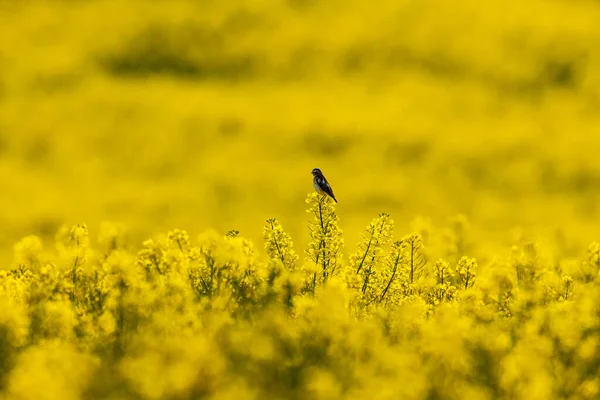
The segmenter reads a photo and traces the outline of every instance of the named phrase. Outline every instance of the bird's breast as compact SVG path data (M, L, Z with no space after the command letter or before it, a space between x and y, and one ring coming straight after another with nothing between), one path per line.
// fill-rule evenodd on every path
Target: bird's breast
M317 180L317 178L313 179L313 185L315 190L319 193L323 193L323 190L319 184Z

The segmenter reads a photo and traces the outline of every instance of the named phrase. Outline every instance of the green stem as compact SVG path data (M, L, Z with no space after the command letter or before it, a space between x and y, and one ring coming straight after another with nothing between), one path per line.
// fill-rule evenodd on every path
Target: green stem
M399 263L400 257L400 253L398 253L396 257L393 269L392 275L381 295L380 299L380 303L382 301L390 287L395 277L397 271L397 267Z

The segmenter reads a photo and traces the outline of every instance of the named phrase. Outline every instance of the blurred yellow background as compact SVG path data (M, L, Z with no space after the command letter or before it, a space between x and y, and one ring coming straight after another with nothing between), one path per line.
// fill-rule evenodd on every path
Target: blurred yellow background
M37 234L50 241L61 224L87 223L93 236L102 221L124 222L136 244L155 233L177 227L196 235L208 229L239 229L243 235L259 242L265 218L278 217L299 248L308 241L304 198L312 189L311 168L320 166L336 193L341 226L351 252L362 228L380 211L392 213L401 234L410 231L412 222L420 216L442 226L457 214L464 214L474 225L473 238L507 244L520 232L560 243L565 253L583 250L592 239L597 239L600 191L600 4L596 1L539 1L411 0L382 2L297 0L263 1L203 1L0 1L0 198L0 261L9 263L14 242L26 234Z

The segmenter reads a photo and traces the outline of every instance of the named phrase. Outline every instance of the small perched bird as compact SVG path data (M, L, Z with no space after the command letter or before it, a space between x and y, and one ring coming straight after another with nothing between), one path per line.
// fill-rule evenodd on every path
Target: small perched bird
M337 204L337 199L336 199L332 189L328 182L319 168L314 168L312 171L313 178L313 183L315 190L319 193L329 195Z

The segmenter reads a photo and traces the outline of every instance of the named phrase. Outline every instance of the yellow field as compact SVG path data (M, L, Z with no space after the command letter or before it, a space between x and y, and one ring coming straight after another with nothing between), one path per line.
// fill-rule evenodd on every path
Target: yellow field
M0 314L0 390L6 399L198 399L342 399L503 399L598 398L600 346L599 269L600 163L600 3L591 0L549 1L402 0L385 2L296 0L266 1L0 1L0 255L3 310ZM313 167L321 167L340 201L335 208L311 196ZM336 217L333 232L312 223L319 204Z

